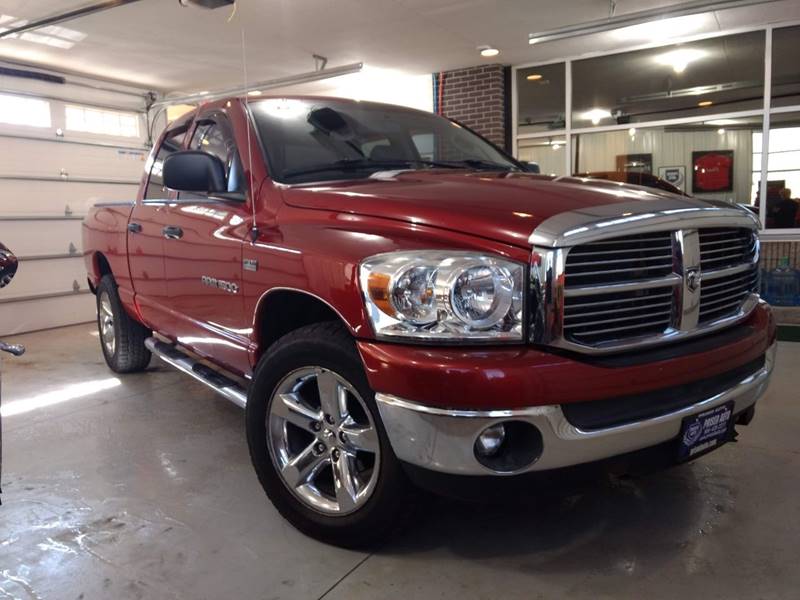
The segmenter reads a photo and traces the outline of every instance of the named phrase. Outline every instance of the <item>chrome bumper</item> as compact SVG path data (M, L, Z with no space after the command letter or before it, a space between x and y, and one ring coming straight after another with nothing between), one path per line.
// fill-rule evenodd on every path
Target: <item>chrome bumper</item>
M767 351L765 367L727 390L683 409L650 419L604 429L588 431L581 430L568 422L559 405L547 405L521 409L480 411L442 409L419 404L390 395L377 393L376 398L382 420L394 452L399 459L417 466L439 472L467 475L509 475L532 471L551 469L591 462L656 445L678 436L683 418L733 400L736 414L752 406L765 391L773 368L777 344L773 344ZM477 437L488 425L508 419L529 422L537 427L543 438L543 451L538 460L527 467L514 472L497 472L476 461L473 448Z

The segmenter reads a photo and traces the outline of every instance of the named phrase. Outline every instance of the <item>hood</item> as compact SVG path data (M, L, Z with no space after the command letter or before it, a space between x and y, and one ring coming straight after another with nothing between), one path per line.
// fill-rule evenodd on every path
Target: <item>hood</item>
M689 207L705 206L705 202L655 189L587 178L546 176L523 173L495 173L442 170L379 172L365 179L287 186L284 190L285 202L296 207L326 210L405 221L410 223L453 230L522 247L529 247L528 237L546 219L563 212L590 209L597 206L619 204L620 211L629 210L632 201L655 202L669 200L672 205L683 202Z

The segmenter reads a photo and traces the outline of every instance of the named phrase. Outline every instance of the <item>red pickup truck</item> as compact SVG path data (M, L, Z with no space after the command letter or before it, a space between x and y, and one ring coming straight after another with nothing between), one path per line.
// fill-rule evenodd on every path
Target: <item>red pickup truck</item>
M153 353L245 408L248 444L259 479L278 511L304 532L343 545L359 544L383 534L405 507L412 482L432 487L520 478L575 465L653 455L679 463L714 449L735 436L734 425L749 423L773 369L776 335L770 308L757 296L759 246L755 216L735 206L611 181L529 174L518 162L460 124L434 115L395 106L335 99L262 97L211 102L168 126L151 153L135 203L97 205L84 222L84 246L89 283L96 296L101 347L109 367L120 374L144 370Z

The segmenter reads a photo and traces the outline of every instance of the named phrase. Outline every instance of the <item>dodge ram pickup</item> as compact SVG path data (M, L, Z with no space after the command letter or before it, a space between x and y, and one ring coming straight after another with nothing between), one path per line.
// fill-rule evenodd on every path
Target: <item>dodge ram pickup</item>
M257 476L276 509L302 531L335 544L358 545L387 532L416 487L528 480L538 473L650 454L678 464L716 448L735 437L735 425L748 425L773 369L777 335L770 309L758 296L759 227L752 213L734 205L611 181L530 174L521 164L461 124L429 113L388 105L325 98L264 96L209 102L166 127L148 159L136 202L96 205L83 223L83 240L89 284L96 297L101 350L110 368L120 374L145 370L153 354L244 408L247 440Z

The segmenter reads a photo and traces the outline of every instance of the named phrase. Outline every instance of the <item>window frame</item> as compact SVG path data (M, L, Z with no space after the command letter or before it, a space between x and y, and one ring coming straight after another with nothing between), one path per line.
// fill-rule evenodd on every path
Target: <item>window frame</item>
M760 186L760 197L766 199L768 167L770 116L783 113L800 112L800 104L777 107L771 107L772 79L772 42L774 30L798 26L800 21L793 20L780 23L732 29L692 35L653 43L647 43L563 58L519 64L511 67L511 124L512 154L516 159L519 155L520 140L557 137L565 139L565 172L571 175L574 149L574 135L624 130L634 127L643 129L653 127L695 123L709 120L750 117L761 117L763 138ZM616 125L581 127L572 127L572 62L591 58L623 54L640 50L674 46L678 44L757 31L765 31L764 74L764 84L763 105L757 109L723 112L710 112L704 115ZM519 99L517 77L519 70L550 65L564 62L566 71L565 84L565 127L559 130L519 134ZM800 241L800 228L766 228L766 202L761 202L759 208L760 236L767 241Z

